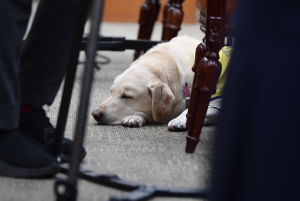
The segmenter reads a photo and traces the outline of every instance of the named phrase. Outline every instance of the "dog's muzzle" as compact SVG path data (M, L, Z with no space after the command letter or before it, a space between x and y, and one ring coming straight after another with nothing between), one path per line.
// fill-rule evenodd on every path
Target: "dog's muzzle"
M103 116L104 115L103 111L102 111L99 109L95 109L92 113L93 116L96 121L100 121L100 120Z

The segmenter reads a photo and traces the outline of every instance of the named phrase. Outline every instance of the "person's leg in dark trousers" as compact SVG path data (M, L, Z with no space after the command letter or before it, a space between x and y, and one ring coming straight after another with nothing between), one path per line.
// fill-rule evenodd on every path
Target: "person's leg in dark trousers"
M1 93L0 98L0 109L1 113L0 118L0 128L8 130L15 129L18 127L18 119L20 108L20 98L19 75L19 60L21 47L23 38L25 33L31 10L31 0L1 0L0 3L0 38L1 42L0 49L0 89Z
M71 45L72 38L78 12L79 0L40 0L32 26L26 39L23 48L20 67L20 76L22 103L36 108L44 106L46 104L51 105L59 89L61 83L65 74Z
M236 43L230 66L224 94L224 100L217 135L213 165L211 201L254 201L300 200L299 182L300 178L300 128L299 123L300 105L300 97L298 93L300 89L299 77L300 73L299 63L300 35L300 1L258 0L242 0L238 6L235 14Z
M58 91L65 74L70 51L71 43L77 18L80 0L41 0L38 6L36 14L30 31L26 39L24 44L21 58L20 69L21 97L22 104L21 108L20 129L28 133L46 147L53 141L54 129L42 108L43 105L51 105ZM71 141L64 138L63 154L70 155L71 145ZM82 159L85 155L85 151L82 147Z
M19 66L19 61L22 42L29 18L31 10L31 0L0 0L0 83L0 175L15 177L37 177L50 175L54 173L55 171L51 164L55 162L55 160L43 151L37 148L27 141L20 133L18 129L20 108Z

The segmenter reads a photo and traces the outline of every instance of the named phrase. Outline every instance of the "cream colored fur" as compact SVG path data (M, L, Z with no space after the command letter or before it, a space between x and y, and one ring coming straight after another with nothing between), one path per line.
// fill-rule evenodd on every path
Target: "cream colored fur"
M190 90L192 85L194 74L191 69L194 64L195 55L195 51L200 41L187 36L179 36L166 43L159 44L151 49L138 59L124 72L115 78L114 82L111 88L111 96L93 111L93 115L101 113L101 117L95 118L99 124L122 124L126 126L141 126L146 123L167 123L181 114L186 108L185 98L183 92L183 86L186 79ZM180 130L185 130L178 124L184 124L186 118L181 118L176 126L176 118L172 125L168 125L170 130L177 130L177 126Z

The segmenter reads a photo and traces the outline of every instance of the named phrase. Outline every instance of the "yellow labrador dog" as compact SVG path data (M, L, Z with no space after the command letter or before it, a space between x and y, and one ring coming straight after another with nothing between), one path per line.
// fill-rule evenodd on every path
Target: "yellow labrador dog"
M186 123L186 101L187 91L191 90L194 74L191 69L194 63L196 47L200 44L199 40L186 36L180 36L172 39L171 41L157 45L148 51L141 57L131 64L131 66L120 75L116 77L111 88L111 96L92 112L94 119L100 124L120 124L131 127L139 127L149 123L168 123L168 130L186 130L185 121ZM208 110L205 123L210 124L216 120L218 110ZM216 102L214 105L218 105Z

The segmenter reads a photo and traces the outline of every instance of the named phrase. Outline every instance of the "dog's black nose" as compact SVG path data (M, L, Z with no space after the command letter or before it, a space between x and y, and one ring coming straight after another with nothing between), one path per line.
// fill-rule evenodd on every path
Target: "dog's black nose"
M104 112L99 109L95 109L92 113L93 116L96 121L98 121L102 118L104 114L102 113Z

